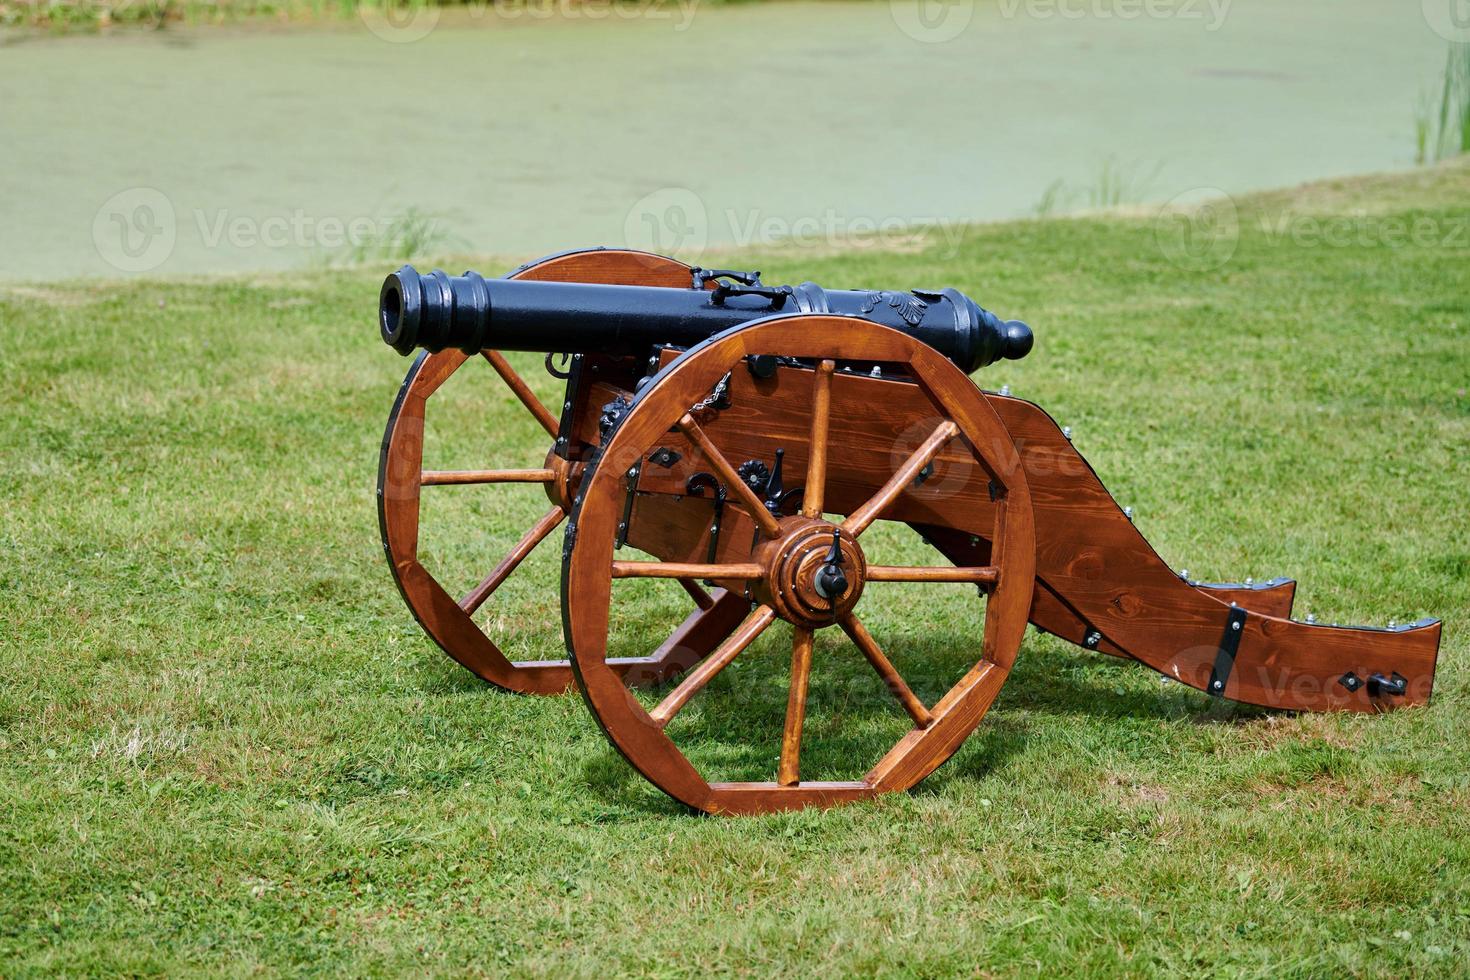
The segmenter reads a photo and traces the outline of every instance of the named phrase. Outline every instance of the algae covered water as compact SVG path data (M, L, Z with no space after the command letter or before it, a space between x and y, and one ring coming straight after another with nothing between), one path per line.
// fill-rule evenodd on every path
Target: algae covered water
M528 257L572 245L630 244L697 258L701 251L792 237L837 241L853 235L901 238L917 226L943 235L946 224L1121 203L1163 201L1208 187L1233 192L1413 164L1415 107L1443 60L1446 40L1417 3L1343 0L1000 0L707 6L692 0L645 0L627 7L483 7L389 20L366 18L318 28L191 28L85 37L14 39L0 47L0 276L25 279L128 274L165 275L289 268L428 241L436 247Z

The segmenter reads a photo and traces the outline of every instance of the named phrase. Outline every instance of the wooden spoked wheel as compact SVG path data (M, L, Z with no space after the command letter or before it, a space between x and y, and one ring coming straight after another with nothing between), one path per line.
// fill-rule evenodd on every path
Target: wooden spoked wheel
M573 679L566 660L512 662L474 619L476 613L511 576L535 547L563 522L573 494L569 483L579 476L578 467L548 451L532 450L520 469L431 471L423 470L426 416L429 400L460 369L477 365L501 381L545 432L549 451L560 433L558 415L541 402L501 353L487 350L472 356L453 349L419 356L409 370L389 418L381 451L378 488L380 528L390 567L405 601L424 630L446 653L481 678L506 689L526 693L551 694L567 690ZM452 596L421 562L419 552L420 504L422 492L455 493L457 488L471 485L537 483L546 488L549 505L508 553L492 563L479 583L459 598ZM637 251L595 249L557 255L520 268L509 278L690 288L691 267L672 259Z
M671 796L697 809L726 813L752 813L844 802L911 787L951 756L983 717L1009 672L1025 629L1033 588L1035 561L1031 501L1015 445L984 396L963 372L930 348L902 333L865 321L822 315L773 316L720 334L671 361L634 400L587 476L566 533L569 545L563 565L563 616L566 641L583 695L610 740L638 771ZM781 751L774 782L708 782L665 730L672 717L778 618L791 623L794 642ZM613 580L632 578L693 578L714 582L751 603L746 621L649 710L633 696L608 657ZM615 545L632 474L658 447L676 439L729 489L728 502L755 525L749 550L708 564L616 560ZM911 718L913 726L856 782L802 781L800 754L815 631L834 625L845 631ZM940 451L973 455L996 502L990 565L975 568L878 566L866 562L861 536L914 483ZM810 375L809 430L785 452L790 474L805 474L800 507L788 515L775 514L751 491L719 448L722 421L707 395L752 355L778 355L810 366L781 368ZM862 622L862 595L890 580L978 584L985 596L984 624L978 660L936 703L927 706L917 697ZM890 472L874 473L862 501L837 520L823 512L829 457L842 453L852 430L830 433L832 375L838 361L888 365L913 381L934 406L934 422L927 438ZM761 405L749 405L746 417L763 418Z

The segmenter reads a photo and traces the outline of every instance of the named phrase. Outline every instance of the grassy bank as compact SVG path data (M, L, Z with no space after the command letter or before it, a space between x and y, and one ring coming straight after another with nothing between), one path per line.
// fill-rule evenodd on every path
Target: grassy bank
M382 269L223 281L17 287L0 290L0 487L0 672L0 973L221 971L752 974L1128 972L1394 976L1461 972L1470 956L1470 671L1470 507L1470 168L1460 163L1398 177L1327 183L1238 202L1239 239L1190 237L1151 216L1050 220L980 228L904 253L786 251L739 258L776 281L955 285L1038 329L1033 357L983 376L1051 409L1166 558L1205 579L1296 575L1299 612L1352 623L1439 614L1447 623L1434 705L1381 717L1276 715L1214 703L1141 670L1031 634L994 710L958 756L914 793L836 811L733 821L689 817L634 777L606 745L576 695L537 700L500 694L474 681L421 638L383 568L371 495L381 426L405 366L374 337L371 314ZM520 531L536 497L463 497L460 527L433 545L468 573ZM962 622L917 603L873 618L873 631L909 637L909 656L940 662L971 641ZM458 404L510 463L544 448L507 396L487 385ZM520 590L496 611L522 654L556 656L555 593ZM755 657L739 683L780 682L780 656ZM739 723L709 737L740 745ZM550 392L534 357L520 362ZM550 554L534 575L555 581Z
M40 28L60 33L97 31L118 27L139 27L161 29L174 25L277 23L299 24L343 22L361 17L408 16L418 8L439 7L451 11L482 12L494 8L512 15L522 11L551 13L579 7L604 9L615 4L635 7L676 6L676 0L0 0L0 26ZM699 0L708 5L755 2L763 0Z

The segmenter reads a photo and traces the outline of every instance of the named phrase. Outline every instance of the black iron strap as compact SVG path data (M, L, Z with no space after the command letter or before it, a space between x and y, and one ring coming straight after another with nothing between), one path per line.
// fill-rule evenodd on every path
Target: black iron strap
M1246 609L1233 605L1229 610L1223 637L1219 645L1207 692L1210 696L1223 697L1234 666L1247 615Z

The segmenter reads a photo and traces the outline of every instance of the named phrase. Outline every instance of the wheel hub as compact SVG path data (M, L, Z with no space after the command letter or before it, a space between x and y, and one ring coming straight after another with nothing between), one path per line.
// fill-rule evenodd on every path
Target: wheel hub
M766 568L766 575L755 587L759 601L770 605L780 617L796 625L816 629L834 624L857 604L865 583L866 562L859 543L831 522L793 516L782 521L783 535L763 545L756 557Z

